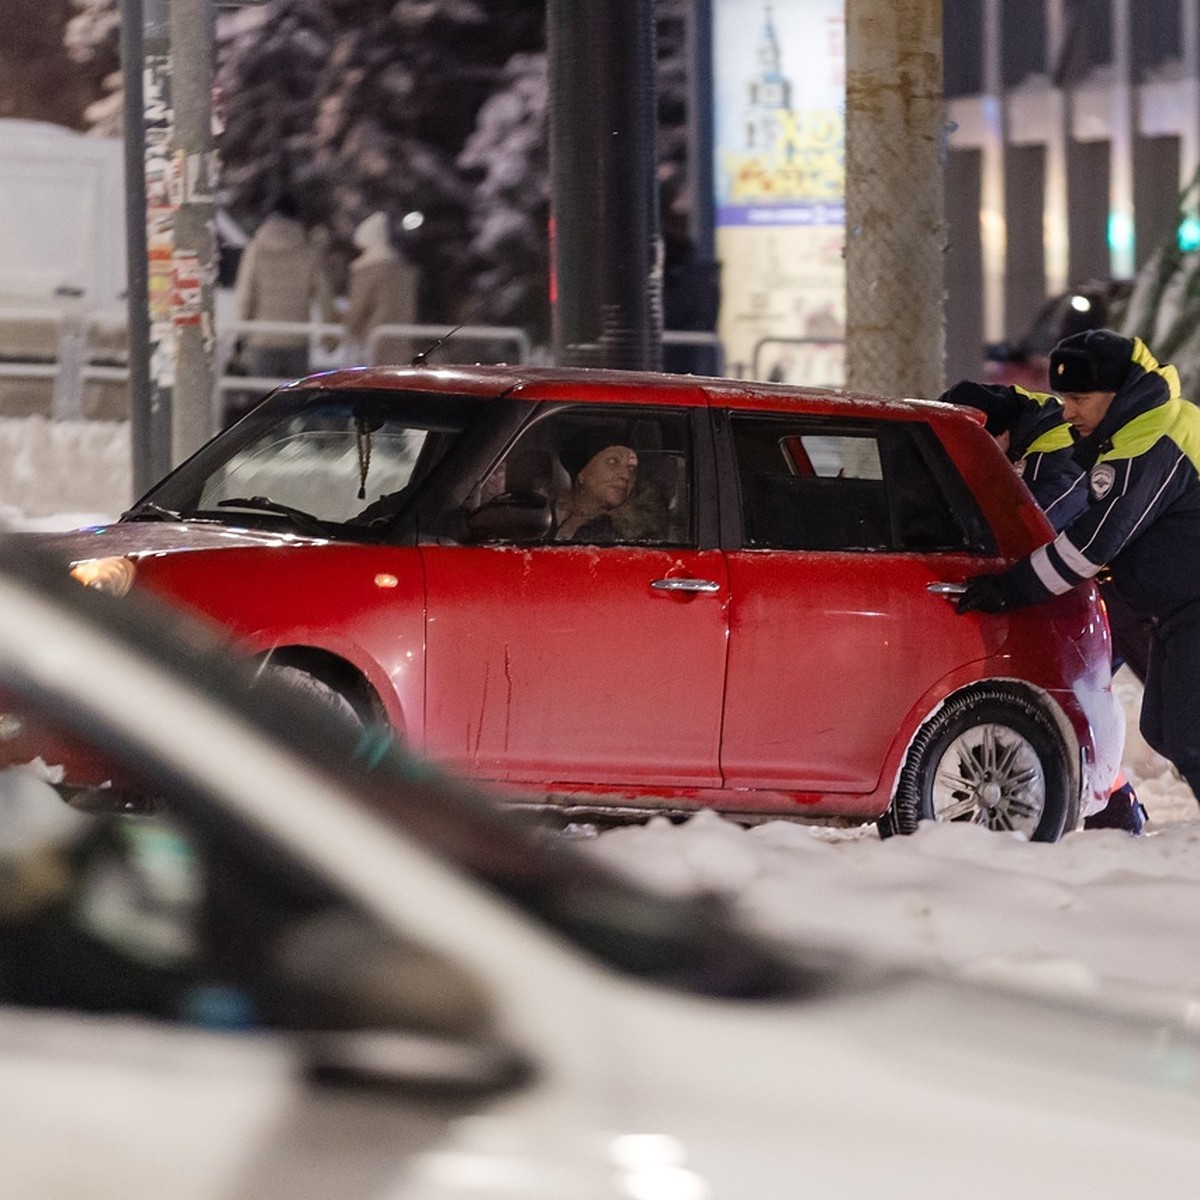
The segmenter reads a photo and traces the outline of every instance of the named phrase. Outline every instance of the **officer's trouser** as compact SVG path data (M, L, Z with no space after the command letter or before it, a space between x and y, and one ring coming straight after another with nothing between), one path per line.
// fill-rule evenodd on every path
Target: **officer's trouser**
M1145 681L1140 724L1142 735L1151 747L1172 761L1200 801L1200 604L1194 604L1168 621L1156 625L1151 634L1148 669Z

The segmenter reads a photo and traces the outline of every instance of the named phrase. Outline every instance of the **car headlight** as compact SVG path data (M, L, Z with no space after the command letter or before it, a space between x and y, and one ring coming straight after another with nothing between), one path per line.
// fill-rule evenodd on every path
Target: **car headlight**
M129 591L133 583L136 571L133 561L125 557L107 557L94 559L83 560L72 565L70 573L78 581L85 586L103 591L115 596L123 596Z

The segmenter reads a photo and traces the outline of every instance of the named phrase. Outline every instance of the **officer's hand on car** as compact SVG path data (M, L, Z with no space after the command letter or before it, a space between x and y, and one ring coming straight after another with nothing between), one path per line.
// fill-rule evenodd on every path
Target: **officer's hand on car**
M991 614L1003 613L1017 606L1017 601L1003 574L978 575L967 580L965 590L958 598L956 609L959 614L975 611Z

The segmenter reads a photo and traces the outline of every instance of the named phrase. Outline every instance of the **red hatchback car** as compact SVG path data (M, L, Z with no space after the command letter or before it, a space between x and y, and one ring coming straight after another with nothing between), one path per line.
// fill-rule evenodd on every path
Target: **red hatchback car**
M511 798L571 813L626 817L711 807L746 821L774 818L879 820L883 833L913 831L919 819L968 820L1052 841L1104 802L1122 752L1123 718L1111 695L1109 634L1096 591L1086 587L1015 615L957 615L952 599L967 576L1001 568L1051 537L1051 528L980 422L956 407L707 378L546 368L449 367L339 371L281 388L156 486L116 524L49 538L82 581L111 589L148 588L222 623L249 652L366 722L382 718L434 761L508 786Z

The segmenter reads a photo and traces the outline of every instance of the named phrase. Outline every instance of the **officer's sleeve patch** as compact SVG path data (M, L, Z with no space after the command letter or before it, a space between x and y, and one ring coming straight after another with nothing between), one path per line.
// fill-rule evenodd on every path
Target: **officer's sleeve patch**
M1116 468L1110 463L1100 463L1093 468L1090 474L1090 488L1093 496L1098 500L1104 499L1112 488L1116 477Z

